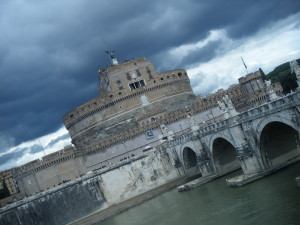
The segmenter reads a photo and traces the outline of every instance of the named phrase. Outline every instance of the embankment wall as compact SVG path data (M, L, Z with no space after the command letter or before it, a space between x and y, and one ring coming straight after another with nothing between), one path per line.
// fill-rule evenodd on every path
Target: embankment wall
M48 225L58 225L65 224L85 216L113 205L117 204L146 192L180 177L184 176L183 169L174 169L172 155L169 153L151 150L153 151L139 157L125 161L121 164L92 173L55 188L24 199L20 201L0 209L0 224L13 225L17 224L28 225L35 225L39 224Z

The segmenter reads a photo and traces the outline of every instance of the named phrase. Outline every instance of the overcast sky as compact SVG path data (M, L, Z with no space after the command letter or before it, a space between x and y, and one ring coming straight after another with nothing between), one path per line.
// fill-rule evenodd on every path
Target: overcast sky
M0 170L11 168L43 156L43 150L47 154L62 148L70 143L70 139L63 125L62 118L68 111L98 95L98 67L109 65L110 61L104 50L115 50L119 61L143 57L153 62L158 72L179 68L187 69L195 93L204 95L237 82L238 77L245 75L246 71L241 61L242 55L250 73L261 67L267 73L280 64L300 57L300 1L296 0L225 0L150 0L89 0L1 0L0 5L0 132Z

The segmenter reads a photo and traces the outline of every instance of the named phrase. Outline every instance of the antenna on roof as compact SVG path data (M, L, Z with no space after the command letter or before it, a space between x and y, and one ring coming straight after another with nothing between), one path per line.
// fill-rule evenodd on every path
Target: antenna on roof
M247 67L242 57L241 58L243 63L246 71L248 75L248 73Z

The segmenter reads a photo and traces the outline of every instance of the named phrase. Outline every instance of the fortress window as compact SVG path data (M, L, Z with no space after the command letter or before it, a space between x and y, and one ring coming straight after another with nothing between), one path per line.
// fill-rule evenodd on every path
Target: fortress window
M178 76L181 77L182 75L182 73L178 73Z
M114 97L112 96L114 95L110 95L110 98Z
M171 76L167 76L168 80L170 77Z
M156 80L154 80L153 83L156 83Z
M133 90L137 88L144 87L145 85L145 84L144 80L142 80L132 83L129 84L130 89Z
M146 67L146 70L149 77L149 79L153 79L153 77L151 71L149 67Z
M137 76L140 77L141 75L140 71L137 69L136 72Z
M134 86L134 83L130 83L132 84L129 84L130 89L133 90L137 87Z
M119 77L115 77L116 82L117 84L121 83L121 81Z
M140 80L141 86L144 87L145 85L145 84L144 80Z
M128 72L127 74L126 72L127 80L131 80L131 76Z
M161 78L161 80L164 80L164 78Z
M121 83L121 81L119 77L115 77L115 79L119 89L123 89L123 87Z

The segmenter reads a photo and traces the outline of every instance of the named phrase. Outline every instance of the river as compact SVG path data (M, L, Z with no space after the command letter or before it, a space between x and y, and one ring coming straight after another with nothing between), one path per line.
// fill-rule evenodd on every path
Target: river
M185 192L178 192L174 189L143 203L107 220L95 224L98 225L197 225L300 225L300 188L298 188L295 181L295 177L300 176L300 161L278 172L240 188L229 188L226 186L225 179L242 173L241 169L225 176L224 176L195 189Z

